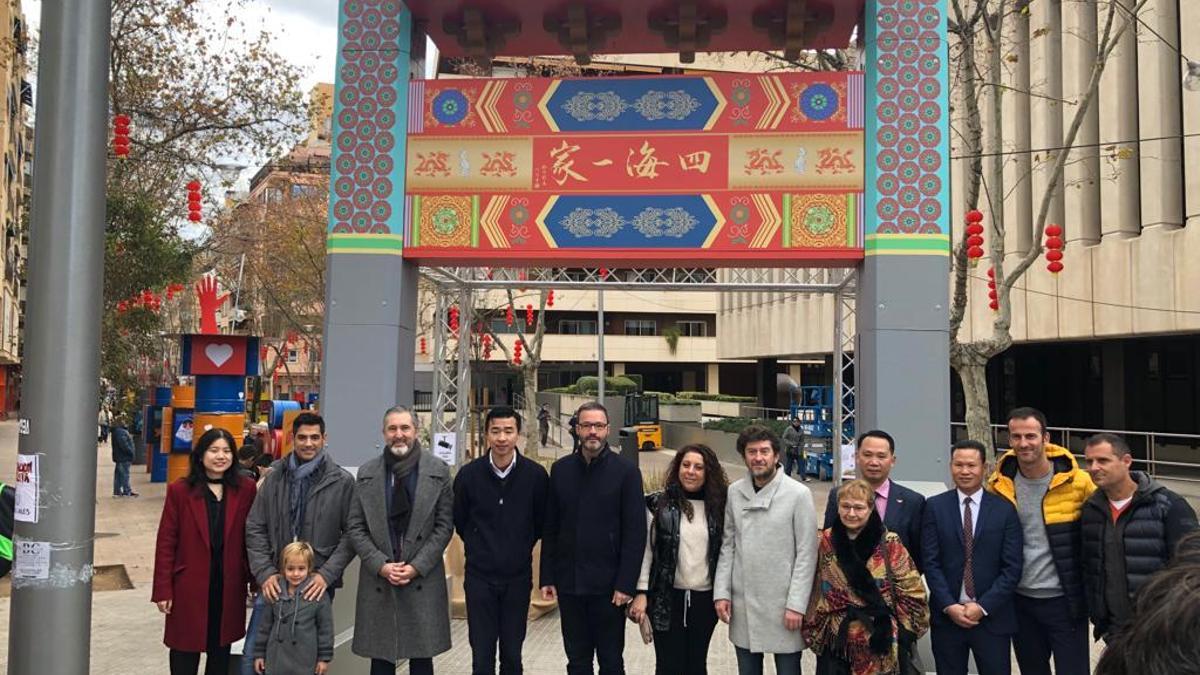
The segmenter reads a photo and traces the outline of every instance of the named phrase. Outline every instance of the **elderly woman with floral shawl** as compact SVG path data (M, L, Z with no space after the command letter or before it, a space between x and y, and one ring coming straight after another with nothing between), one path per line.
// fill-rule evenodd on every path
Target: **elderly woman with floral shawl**
M897 534L887 531L874 508L874 491L866 481L856 480L842 485L838 492L838 521L820 534L817 572L811 601L802 626L802 633L807 645L818 655L817 674L888 675L906 673L908 660L916 639L929 629L929 611L925 591L919 573Z

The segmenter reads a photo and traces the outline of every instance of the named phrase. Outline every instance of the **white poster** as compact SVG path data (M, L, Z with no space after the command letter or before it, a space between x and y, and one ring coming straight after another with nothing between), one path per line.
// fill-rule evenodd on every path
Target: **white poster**
M39 518L38 494L40 481L39 456L31 454L18 454L15 486L15 505L14 516L16 520L24 522L37 523Z
M14 577L33 579L48 579L50 567L50 542L19 540L14 541L14 561L12 571Z
M852 479L856 478L856 459L855 461L856 449L855 444L849 443L841 446L841 471L843 479Z
M445 462L450 466L455 466L457 457L456 446L456 434L452 433L437 433L433 435L433 444L432 453L437 457Z

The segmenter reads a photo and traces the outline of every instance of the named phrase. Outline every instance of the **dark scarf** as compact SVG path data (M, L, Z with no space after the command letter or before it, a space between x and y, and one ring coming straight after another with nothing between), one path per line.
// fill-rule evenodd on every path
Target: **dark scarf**
M388 510L389 531L391 535L394 551L397 561L401 560L401 545L410 521L421 452L419 444L415 440L408 453L403 457L396 457L389 448L384 448L384 459L385 467L389 473L390 495Z
M868 521L856 538L852 540L840 519L836 519L832 526L832 541L839 565L846 577L851 590L865 602L866 606L862 608L851 607L843 624L843 633L852 620L858 620L868 627L871 635L869 643L872 651L879 655L890 652L893 640L891 614L874 577L867 568L867 562L882 541L886 530L877 512L872 511ZM844 645L844 635L839 638Z
M288 514L291 531L292 541L297 541L303 538L302 534L308 497L311 488L316 482L321 473L322 466L326 456L323 448L313 459L302 464L298 462L295 452L290 453L284 466L288 480L289 510Z

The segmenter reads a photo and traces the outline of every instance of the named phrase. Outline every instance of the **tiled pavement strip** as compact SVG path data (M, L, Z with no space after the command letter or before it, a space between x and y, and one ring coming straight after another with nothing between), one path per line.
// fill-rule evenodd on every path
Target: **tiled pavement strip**
M167 652L161 641L163 620L149 598L156 530L166 487L161 484L150 484L144 466L133 467L133 487L142 496L135 499L113 499L111 495L113 469L108 445L98 447L96 565L124 564L135 589L95 593L93 603L91 652L92 674L163 673L167 671ZM566 671L557 611L530 623L524 650L525 671L531 675L549 675ZM470 653L465 620L452 621L453 649L435 659L435 672L447 675L470 674ZM633 675L654 673L654 654L652 646L642 644L635 626L627 624L625 658L627 672ZM715 674L736 673L736 660L724 625L719 623L709 651L709 671ZM0 422L0 480L12 483L17 445L16 422ZM0 598L0 672L7 671L10 598ZM664 470L671 454L664 451L640 456L643 470ZM830 484L810 482L819 515L823 510ZM1195 507L1200 503L1194 484L1171 484L1172 488L1184 493ZM804 654L804 672L813 672L816 663L810 651ZM741 467L725 465L733 480L745 474ZM1101 649L1093 644L1093 662ZM775 671L767 658L766 673ZM61 640L70 640L70 636L55 636ZM408 673L403 665L397 672ZM336 660L332 672L337 673Z

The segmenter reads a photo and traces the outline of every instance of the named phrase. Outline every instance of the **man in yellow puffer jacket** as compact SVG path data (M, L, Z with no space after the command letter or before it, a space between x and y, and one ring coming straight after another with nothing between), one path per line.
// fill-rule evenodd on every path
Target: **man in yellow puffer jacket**
M1018 512L1024 537L1023 555L1024 567L1014 600L1018 621L1018 632L1012 638L1021 675L1050 675L1050 660L1053 655L1056 675L1088 675L1090 668L1088 622L1082 579L1081 541L1081 517L1083 505L1096 488L1088 473L1080 468L1068 449L1049 443L1045 415L1037 409L1022 406L1009 413L1008 426L1011 449L999 458L995 470L987 480L987 489L1013 503Z

